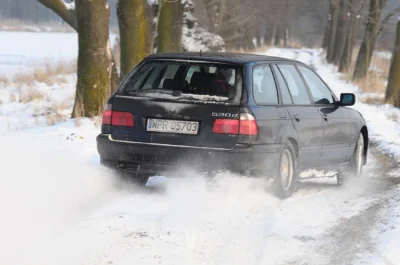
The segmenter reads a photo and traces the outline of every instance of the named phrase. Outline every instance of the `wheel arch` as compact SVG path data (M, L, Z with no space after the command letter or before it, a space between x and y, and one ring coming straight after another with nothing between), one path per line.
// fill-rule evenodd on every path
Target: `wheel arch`
M295 154L298 159L299 153L299 146L297 140L292 137L288 137L287 140L292 144L295 151Z

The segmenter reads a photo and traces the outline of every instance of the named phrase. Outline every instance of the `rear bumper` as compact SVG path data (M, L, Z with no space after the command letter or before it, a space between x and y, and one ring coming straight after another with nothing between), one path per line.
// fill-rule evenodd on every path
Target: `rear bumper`
M247 145L238 145L231 149L221 149L190 147L173 146L158 144L157 145L141 143L117 141L112 139L108 134L101 134L97 136L97 149L103 164L107 166L130 172L137 172L149 174L167 174L177 169L177 167L184 166L200 171L225 169L240 172L249 171L255 173L272 172L275 168L281 146L280 144L251 146Z

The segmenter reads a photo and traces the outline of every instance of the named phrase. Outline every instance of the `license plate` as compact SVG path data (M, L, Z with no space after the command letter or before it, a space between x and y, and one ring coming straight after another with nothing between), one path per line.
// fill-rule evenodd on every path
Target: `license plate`
M187 134L197 135L198 134L199 122L191 121L174 120L158 119L148 119L146 129L147 131L158 132L170 133Z

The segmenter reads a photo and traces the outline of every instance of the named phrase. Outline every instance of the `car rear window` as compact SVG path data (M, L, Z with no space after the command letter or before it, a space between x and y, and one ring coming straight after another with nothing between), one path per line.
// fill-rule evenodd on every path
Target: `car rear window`
M142 97L162 99L170 101L200 101L228 103L234 103L238 104L240 101L242 82L242 75L241 66L220 63L208 62L175 61L157 60L149 60L135 68L131 74L118 91L121 94Z

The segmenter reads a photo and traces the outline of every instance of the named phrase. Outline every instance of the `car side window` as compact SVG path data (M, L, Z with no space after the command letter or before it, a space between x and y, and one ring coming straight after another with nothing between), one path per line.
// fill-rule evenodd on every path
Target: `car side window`
M282 96L282 100L283 104L288 105L293 104L289 90L283 77L276 65L273 65L273 69L277 78L277 83L278 81L279 86Z
M258 65L253 68L253 92L255 101L257 105L274 104L278 104L278 97L277 88L273 74L271 69L269 65Z
M320 78L318 75L317 75L311 70L303 66L298 66L299 69L302 75L303 75L310 90L315 104L331 104L335 101L334 100L330 90L329 89Z
M295 67L294 65L284 64L278 66L284 78L292 96L292 97L294 104L309 104L311 103L306 88L302 79L299 73Z

